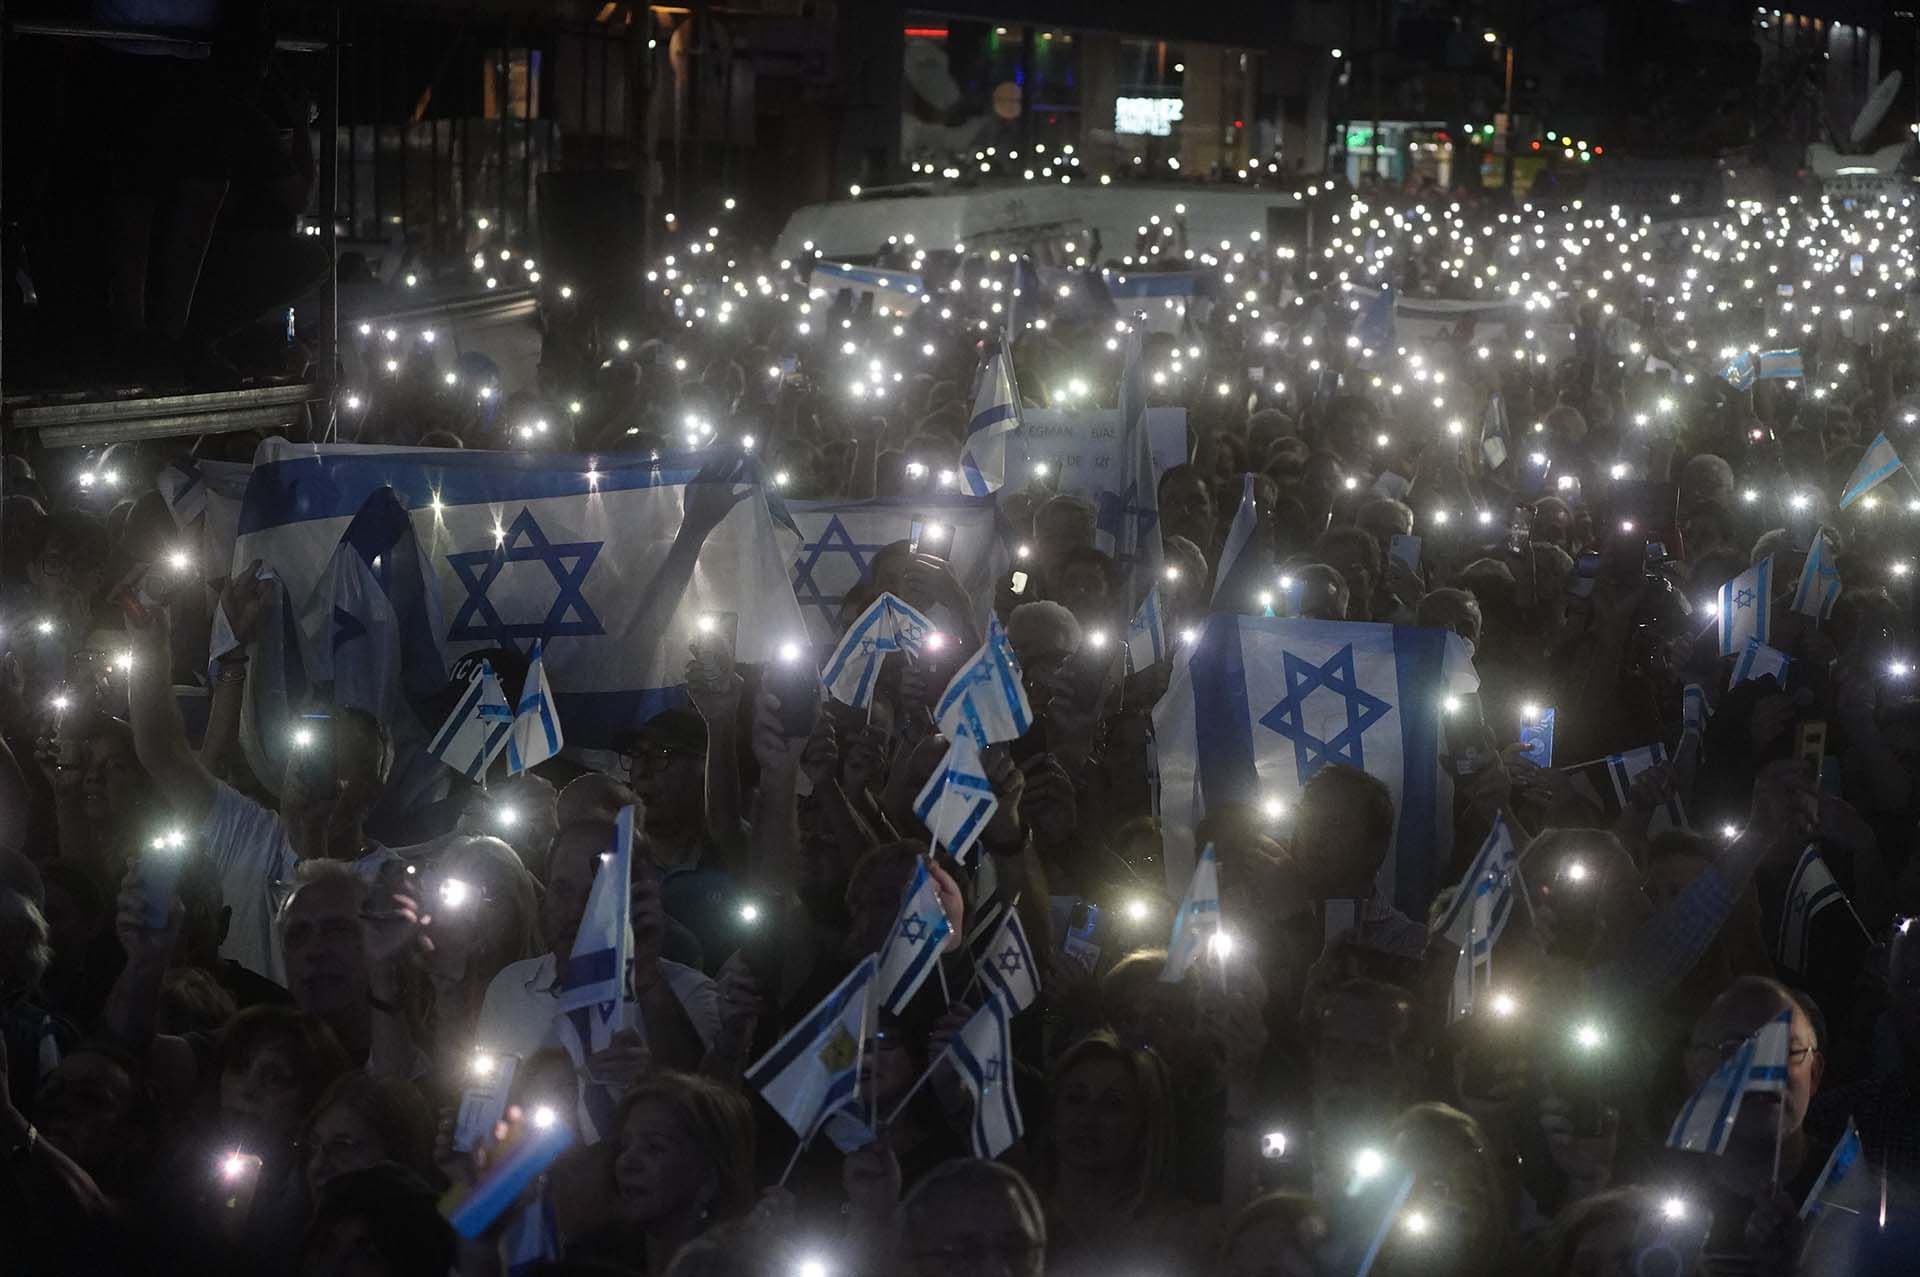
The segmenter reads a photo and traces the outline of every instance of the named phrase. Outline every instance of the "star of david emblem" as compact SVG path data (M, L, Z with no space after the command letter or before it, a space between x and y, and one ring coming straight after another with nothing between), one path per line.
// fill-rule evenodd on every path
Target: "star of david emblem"
M984 1063L983 1068L985 1083L989 1087L995 1085L1001 1078L1004 1067L1002 1059L997 1055L988 1058Z
M1752 607L1755 600L1755 593L1750 589L1742 589L1735 595L1735 604L1737 609L1745 610Z
M1024 965L1024 961L1019 952L1017 946L1010 945L996 957L1001 969L1008 974L1018 973Z
M468 594L453 618L447 636L450 641L489 641L504 647L516 647L514 640L550 639L561 636L598 636L606 632L582 593L584 582L604 543L595 541L555 543L548 540L529 509L525 508L488 549L448 554L447 560ZM542 563L551 575L557 590L545 615L534 620L509 620L501 615L489 593L509 563Z
M842 556L852 562L852 580L856 582L867 577L872 556L884 548L884 544L863 544L856 541L837 515L827 522L816 541L802 543L799 556L791 567L792 583L796 599L802 607L817 607L830 625L836 622L846 592L827 593L815 577L815 572L822 560Z
M817 1053L819 1063L831 1073L841 1072L852 1067L858 1056L858 1045L853 1036L846 1028L844 1024L836 1025L833 1032Z
M901 924L901 936L910 943L919 944L926 936L928 927L925 918L917 914L913 914L904 919Z
M1139 482L1133 479L1119 492L1104 490L1098 493L1097 528L1114 538L1117 550L1116 557L1124 568L1134 558L1122 526L1130 517L1137 524L1132 539L1133 545L1157 524L1157 509L1139 505Z
M1358 686L1352 645L1347 644L1321 665L1302 659L1290 651L1283 653L1287 695L1258 720L1262 725L1293 742L1299 783L1304 783L1328 762L1343 762L1364 770L1363 734L1394 707ZM1314 734L1306 722L1305 704L1315 689L1326 689L1344 700L1345 726L1326 739Z

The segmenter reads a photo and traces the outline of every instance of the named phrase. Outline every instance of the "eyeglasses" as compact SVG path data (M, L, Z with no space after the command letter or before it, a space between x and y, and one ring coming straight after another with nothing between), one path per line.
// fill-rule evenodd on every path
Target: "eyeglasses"
M1715 1043L1690 1042L1688 1050L1715 1053L1722 1063L1731 1060L1748 1040L1745 1036L1725 1038ZM1786 1054L1789 1067L1798 1068L1804 1066L1817 1051L1816 1046L1790 1046Z

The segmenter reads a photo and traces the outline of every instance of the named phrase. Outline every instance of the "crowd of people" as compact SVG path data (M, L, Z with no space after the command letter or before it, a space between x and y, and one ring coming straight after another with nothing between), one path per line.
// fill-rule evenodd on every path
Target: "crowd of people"
M1149 401L1186 409L1188 455L1156 480L1165 660L1125 656L1142 578L1111 546L1101 502L1035 471L997 493L1011 565L990 599L970 598L952 561L905 539L880 551L842 609L843 627L885 592L924 612L997 619L1017 660L1033 726L981 754L997 808L968 855L930 854L914 798L945 752L933 707L973 642L884 663L871 709L806 701L713 635L694 643L679 704L635 725L616 756L562 756L481 787L445 768L429 798L393 802L388 779L418 766L365 706L317 704L318 747L261 776L239 738L272 577L179 552L189 535L155 478L192 440L6 458L0 683L0 1228L9 1272L860 1274L1780 1274L1904 1271L1920 1164L1920 863L1911 859L1920 750L1911 654L1918 489L1904 470L1840 504L1876 435L1908 452L1920 403L1911 208L1798 194L1700 219L1561 207L1379 206L1316 188L1313 244L1189 245L1176 213L1127 254L1127 269L1181 265L1214 283L1141 342ZM884 246L878 261L929 281L929 301L844 295L688 216L639 301L547 280L542 385L512 397L471 369L444 375L417 334L360 336L393 363L342 417L360 442L551 451L743 451L774 500L950 491L972 413L971 380L1024 279L998 245ZM1457 883L1493 830L1515 841L1515 902L1465 1015L1441 896L1398 900L1381 873L1409 811L1379 775L1327 760L1283 803L1210 806L1199 833L1219 871L1217 938L1191 963L1169 964L1191 848L1163 848L1152 712L1193 650L1178 639L1216 612L1446 630L1479 679L1440 750L1453 828L1432 831L1433 881ZM800 1138L749 1080L755 1064L877 951L924 873L955 938L906 1006L861 1019L852 1138ZM1026 291L1009 350L1027 407L1115 403L1130 316L1089 302L1096 275ZM1010 1021L1020 1138L987 1158L952 1045L989 995L968 940L1011 911L1032 950L1039 995ZM633 809L627 991L641 1021L590 1050L554 998L624 809ZM1717 1153L1668 1147L1680 1108L1784 1013L1785 1071L1743 1099ZM1770 556L1772 673L1736 679L1717 591ZM483 1227L455 1232L455 1206L556 1125L571 1144ZM1395 297L1460 304L1444 332L1395 330ZM1846 907L1796 908L1807 848L1815 847ZM1793 376L1730 371L1740 351L1797 350ZM468 1120L489 1072L510 1064L495 1123ZM1799 583L1812 554L1841 582L1809 609ZM485 652L517 706L527 653ZM1604 760L1658 744L1652 763L1614 787ZM199 449L244 460L253 439L229 435ZM1829 1154L1853 1130L1858 1164L1834 1174ZM1050 269L1102 266L1063 242Z

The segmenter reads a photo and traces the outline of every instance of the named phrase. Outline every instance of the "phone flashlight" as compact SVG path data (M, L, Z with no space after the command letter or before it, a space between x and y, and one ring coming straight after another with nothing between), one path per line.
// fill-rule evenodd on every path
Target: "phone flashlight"
M1354 1157L1352 1167L1355 1178L1363 1181L1377 1177L1385 1171L1387 1164L1385 1156L1378 1150L1368 1146L1359 1150Z
M716 615L709 613L700 616L697 621L697 627L700 633L710 635L717 630L718 623Z
M1124 907L1124 913L1129 920L1135 923L1144 923L1149 918L1151 911L1150 907L1145 899L1136 897L1128 901Z
M1102 630L1095 630L1088 633L1086 637L1088 646L1096 651L1104 648L1108 640L1106 633Z
M1270 797L1263 802L1262 809L1265 816L1271 821L1278 821L1286 815L1286 805L1281 799Z
M1223 963L1229 959L1234 949L1234 939L1232 935L1224 930L1217 930L1208 939L1208 949L1216 960Z
M942 632L934 631L928 634L926 641L926 646L929 651L937 652L942 650L945 646L947 641L946 637Z
M559 1118L556 1109L550 1105L541 1104L535 1107L532 1112L531 1119L534 1126L543 1129L547 1129L553 1127Z
M1011 575L1011 590L1016 595L1023 595L1026 591L1030 578L1028 572L1015 570Z
M1510 993L1505 991L1499 991L1494 994L1490 1000L1489 1006L1493 1014L1501 1018L1510 1018L1518 1014L1520 1007L1518 1000Z
M500 804L494 808L494 815L495 823L504 828L512 828L518 821L519 815L516 809L510 805Z
M461 909L472 899L473 890L470 885L461 879L449 878L440 885L439 894L442 904L449 909Z
M760 909L756 903L749 901L741 904L738 910L738 916L741 922L748 925L752 925L758 921L760 916Z
M193 565L193 557L189 552L183 549L175 549L168 554L167 559L168 565L174 572L187 572Z
M485 1051L479 1051L474 1054L470 1063L470 1072L477 1079L487 1079L493 1076L498 1068L498 1061L493 1055Z
M1416 1209L1406 1212L1402 1217L1402 1225L1406 1232L1414 1237L1423 1236L1431 1230L1431 1222L1428 1216L1422 1211Z
M1582 1050L1591 1052L1600 1048L1605 1043L1605 1034L1598 1024L1591 1021L1582 1021L1573 1028L1572 1037L1574 1044Z

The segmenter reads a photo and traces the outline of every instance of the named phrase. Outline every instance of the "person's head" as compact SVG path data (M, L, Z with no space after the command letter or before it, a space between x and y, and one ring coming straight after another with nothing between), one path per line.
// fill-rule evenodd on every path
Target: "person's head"
M1546 496L1534 501L1530 535L1533 544L1549 545L1570 553L1574 547L1574 523L1572 511L1566 502L1555 496Z
M589 772L573 779L562 788L556 801L556 819L560 827L578 821L614 822L623 807L636 804L639 800L635 792L623 778L607 772Z
M645 805L645 823L650 831L678 838L697 827L701 816L707 742L705 721L692 709L673 708L653 716L633 734L624 752L633 788Z
M299 865L294 886L277 917L289 992L300 1009L327 1021L340 1031L367 1007L369 973L366 964L361 916L369 906L370 886L351 867L339 861L315 860Z
M1613 1189L1582 1198L1567 1206L1555 1220L1549 1239L1545 1272L1548 1277L1639 1277L1636 1236L1644 1223L1658 1218L1659 1204L1654 1194L1643 1186Z
M122 720L102 717L95 720L85 738L81 754L81 794L87 825L99 831L103 840L122 843L153 804L150 782L136 755L130 726Z
M1125 1045L1103 1030L1080 1040L1060 1055L1051 1072L1051 1123L1047 1154L1050 1176L1065 1170L1128 1185L1122 1205L1135 1212L1152 1204L1164 1190L1173 1137L1171 1102L1165 1066L1153 1052Z
M501 967L537 952L537 884L513 848L498 838L462 834L442 846L425 877L425 908L433 918L433 948L426 963L436 982L459 983L482 988Z
M861 1056L858 1084L862 1100L882 1112L891 1112L909 1091L926 1067L926 1044L924 1034L907 1027L895 1015L882 1011L877 1018L877 1024L870 1030L865 1049Z
M1414 518L1412 508L1400 500L1386 497L1375 497L1362 504L1355 515L1355 525L1372 536L1376 544L1383 547L1389 545L1393 536L1412 535Z
M1415 1016L1412 996L1400 987L1368 978L1347 978L1324 981L1310 980L1303 1004L1303 1027L1308 1040L1315 1126L1322 1138L1315 1153L1330 1165L1356 1151L1350 1140L1384 1124L1416 1094L1424 1066L1415 1039Z
M1018 1171L1001 1163L971 1158L947 1160L927 1173L904 1198L896 1213L895 1244L900 1270L907 1277L1043 1277L1046 1243L1045 1216L1037 1195Z
M1054 599L1069 610L1084 630L1110 629L1122 617L1126 604L1123 579L1112 557L1097 549L1085 548L1064 554L1050 582L1050 591Z
M610 849L616 826L611 818L589 817L565 821L554 839L548 861L548 876L538 909L540 937L548 951L562 964L569 957L588 904L594 879L602 862L601 855Z
M1084 497L1072 494L1060 494L1048 500L1034 516L1034 541L1037 557L1043 571L1051 578L1058 566L1071 551L1094 546L1097 521L1095 509Z
M1420 1103L1405 1111L1394 1123L1386 1145L1390 1161L1414 1174L1415 1182L1406 1206L1426 1219L1426 1228L1417 1238L1398 1238L1420 1247L1423 1271L1484 1271L1478 1267L1461 1268L1462 1262L1496 1267L1505 1244L1507 1208L1497 1155L1478 1122L1461 1111L1440 1103ZM1431 1263L1438 1256L1451 1256L1451 1266Z
M1374 590L1381 579L1383 554L1380 543L1368 532L1358 527L1344 526L1331 529L1316 542L1314 550L1315 559L1336 569L1348 586L1350 593L1348 614L1356 619L1370 619Z
M1711 453L1702 453L1689 457L1681 469L1677 508L1684 515L1703 503L1711 502L1724 510L1736 508L1736 484L1733 469L1723 458Z
M1783 1012L1790 1012L1785 1093L1759 1092L1745 1095L1730 1137L1729 1152L1738 1151L1748 1158L1771 1157L1778 1131L1798 1132L1825 1068L1815 1025L1797 995L1776 980L1750 975L1738 978L1721 993L1693 1025L1682 1060L1688 1091L1697 1091L1744 1042Z
M342 1075L323 1093L308 1119L301 1140L308 1194L316 1200L336 1177L391 1162L423 1176L431 1173L434 1138L434 1114L421 1094L410 1082L356 1070Z
M546 854L558 827L558 794L554 784L532 772L527 772L496 784L487 790L474 789L461 823L461 829L492 835L509 844L529 871L537 877L544 868Z
M705 1224L744 1213L753 1202L753 1121L750 1107L741 1093L704 1077L657 1070L646 1077L622 1099L617 1117L612 1182L618 1211L627 1222L648 1229Z
M1392 794L1376 776L1345 764L1329 762L1313 774L1301 791L1297 801L1290 849L1292 860L1318 898L1371 896L1376 876L1386 859L1395 822Z
M1315 1255L1330 1237L1330 1223L1325 1208L1310 1195L1294 1192L1273 1192L1250 1201L1233 1216L1222 1239L1215 1271L1222 1277L1316 1277Z
M1651 912L1638 869L1617 838L1609 831L1577 828L1549 828L1530 841L1521 856L1522 875L1533 906L1530 914L1546 924L1555 954L1584 963L1602 962L1620 952Z
M399 1166L379 1165L340 1174L330 1182L317 1201L299 1246L298 1277L425 1277L450 1272L455 1266L456 1238L438 1207L436 1192L423 1178Z
M1353 596L1346 579L1336 568L1324 563L1308 563L1290 569L1283 575L1291 577L1297 586L1300 603L1300 616L1304 619L1346 621L1353 606Z
M1083 629L1071 610L1052 600L1037 600L1017 606L1008 617L1006 628L1008 639L1021 666L1030 697L1053 686L1057 676L1082 646ZM1044 693L1036 701L1046 700Z
M390 735L377 717L360 708L338 705L311 709L294 720L280 795L281 819L297 858L355 860L365 849L364 820L381 796L394 753Z
M1163 591L1167 612L1176 617L1198 609L1207 585L1208 565L1205 555L1197 544L1181 536L1170 534L1163 539L1162 550L1165 585Z
M158 1111L139 1062L117 1046L94 1041L69 1050L42 1082L33 1099L34 1121L44 1139L76 1162L109 1193L122 1193L134 1188L133 1180L153 1150Z
M1166 950L1158 948L1133 950L1114 964L1099 980L1099 1004L1103 1020L1122 1046L1150 1050L1167 1060L1177 1073L1184 1072L1197 1037L1195 990L1192 981L1168 982L1158 978L1165 968Z
M1216 513L1211 483L1197 466L1181 464L1170 468L1158 480L1158 512L1163 535L1181 536L1206 551L1212 550L1216 533Z
M1444 587L1432 591L1423 597L1416 610L1415 625L1422 627L1447 630L1460 636L1465 641L1470 657L1478 646L1484 626L1482 610L1478 602L1470 592L1456 588Z
M348 1069L349 1060L332 1031L317 1017L287 1007L259 1006L242 1011L225 1028L215 1043L212 1070L217 1082L218 1113L222 1133L242 1150L267 1157L290 1149L304 1119L329 1084Z

